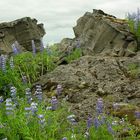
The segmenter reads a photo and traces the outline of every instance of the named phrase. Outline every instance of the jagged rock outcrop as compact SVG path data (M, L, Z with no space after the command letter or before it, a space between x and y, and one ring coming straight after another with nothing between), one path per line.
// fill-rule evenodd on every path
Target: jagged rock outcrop
M100 54L114 56L134 56L136 51L138 50L137 40L135 35L129 31L129 27L126 20L121 19L117 19L117 18L111 15L109 15L100 10L95 10L94 8L93 13L88 12L83 15L85 16L83 16L77 20L77 25L73 28L75 36L76 37L72 40L74 41L69 41L64 44L63 41L59 45L63 48L68 47L67 43L71 46L75 47L77 43L77 39L82 48L84 56L85 55L95 55Z
M36 45L36 47L38 47L40 42L40 38L44 36L45 32L44 27L43 29L43 24L37 24L37 20L35 19L31 19L30 17L26 17L10 22L5 22L0 24L0 48L1 52L0 53L6 53L8 54L12 52L11 44L12 45L16 40L20 44L22 49L25 50L31 51L31 40L34 40Z
M68 96L68 101L72 107L72 111L76 113L79 117L87 116L89 112L91 114L95 112L95 106L97 98L102 97L107 104L107 106L114 102L123 102L132 104L140 107L140 64L139 60L140 58L140 54L137 54L136 56L128 58L129 57L117 57L103 56L105 57L97 56L91 56L87 55L80 58L67 65L62 65L58 66L55 70L41 77L39 81L34 84L41 84L43 88L45 95L49 97L51 92L52 94L55 89L57 84L62 84L63 90L62 97Z

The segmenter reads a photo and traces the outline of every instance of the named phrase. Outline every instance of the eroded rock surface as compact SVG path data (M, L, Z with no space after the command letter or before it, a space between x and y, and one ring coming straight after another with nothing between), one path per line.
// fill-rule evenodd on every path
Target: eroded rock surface
M43 24L38 24L36 19L31 19L30 17L26 17L21 19L20 19L10 22L1 23L0 26L0 48L1 52L0 53L4 53L8 54L12 52L11 44L12 45L16 40L21 45L21 49L30 51L32 50L31 45L31 40L34 40L36 45L36 47L38 47L40 43L40 38L44 36L45 35L45 31L43 27Z
M83 51L83 55L98 55L98 54L106 56L110 55L111 56L134 56L136 51L138 50L138 42L135 35L129 31L129 27L126 20L121 19L117 19L117 18L111 15L109 15L100 10L95 10L94 8L93 13L88 12L83 15L82 17L77 20L77 25L73 28L75 36L76 37L72 40L68 39L61 40L63 41L60 43L61 50L65 50L62 48L66 48L70 46L76 47L78 41Z
M43 88L45 96L48 98L54 95L57 84L61 84L63 88L63 92L59 99L67 97L66 98L72 110L75 114L81 118L87 118L88 114L94 115L95 111L95 107L97 99L101 97L104 99L105 103L106 111L113 107L113 103L124 103L136 106L139 111L140 105L140 53L138 50L138 44L135 35L130 32L129 31L128 25L125 20L118 19L115 17L107 14L100 10L94 10L93 13L87 13L77 21L77 26L74 27L74 32L76 37L74 39L64 38L60 44L58 44L58 50L63 53L59 60L60 60L59 66L53 71L41 77L39 81L34 84L40 84ZM75 47L80 47L83 52L82 56L78 59L69 64L65 63L61 63L68 54L73 51ZM134 110L131 112L134 113Z
M125 57L121 58L117 57L118 58L103 56L105 57L95 56L91 56L87 55L80 58L67 65L62 65L58 66L55 70L41 77L39 82L35 84L41 84L44 90L44 94L48 97L51 90L56 89L56 84L62 84L63 90L62 97L68 96L68 102L72 105L72 109L78 116L83 117L87 116L89 113L91 114L95 112L95 106L97 98L102 97L105 101L106 107L111 105L115 102L120 102L129 103L140 107L140 56L138 53L136 56L131 58ZM131 67L135 66L134 69Z

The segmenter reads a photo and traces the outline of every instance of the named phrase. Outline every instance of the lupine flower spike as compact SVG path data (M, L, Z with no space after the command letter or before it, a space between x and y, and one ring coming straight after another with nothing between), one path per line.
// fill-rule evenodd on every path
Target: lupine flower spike
M93 122L93 120L91 116L89 116L87 122L87 127L88 129L92 126Z
M25 90L26 98L29 105L32 101L31 92L30 88L26 88Z
M56 97L54 95L51 100L52 110L56 110L58 107L58 101Z
M58 84L56 90L56 92L58 96L61 95L62 91L62 85Z
M94 118L94 126L96 130L100 125L98 118L96 118L98 117Z
M63 137L65 138L62 138L62 140L67 140L67 137Z
M12 55L10 58L10 68L13 69L14 67L14 61Z
M31 114L31 107L26 107L24 108L25 112L26 118L30 118L29 117Z
M39 123L43 129L45 127L46 123L45 119L43 114L40 114L38 115Z
M2 103L4 101L3 96L0 96L0 103Z
M34 102L32 102L31 105L31 110L33 115L37 115L36 114L38 110L37 105L38 107L38 104Z
M17 55L19 53L17 48L17 44L14 42L11 47L12 47L13 51L14 54Z
M32 48L33 54L35 57L36 51L36 49L34 40L32 40L31 42L32 44Z
M6 57L3 55L1 55L1 67L3 72L5 73L6 71Z
M14 110L14 107L12 103L12 99L11 98L7 98L9 99L6 99L6 114L8 115L12 115Z
M42 94L42 90L41 85L36 85L36 88L35 95L39 102L41 102L43 99Z
M135 115L136 119L140 119L140 111L135 111Z
M18 104L17 98L16 95L17 90L16 89L13 85L10 89L12 100L14 103L16 107Z
M23 75L22 78L22 80L23 84L27 84L27 76Z
M103 106L104 108L103 104L103 100L104 99L100 98L97 100L96 109L97 115L101 114L102 112L103 114Z
M77 122L75 118L75 115L70 115L67 117L67 121L68 120L70 124L74 125L78 123Z
M41 53L44 49L43 39L41 37L40 42L41 45L40 48Z

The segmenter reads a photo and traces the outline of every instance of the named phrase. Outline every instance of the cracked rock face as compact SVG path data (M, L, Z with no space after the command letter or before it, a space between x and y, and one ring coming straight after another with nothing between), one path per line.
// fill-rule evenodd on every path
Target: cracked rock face
M31 19L30 17L26 17L24 18L23 18L10 22L1 23L0 26L0 48L1 52L0 53L4 53L8 54L12 52L11 44L12 45L16 40L21 45L21 49L25 51L31 51L32 49L31 44L31 40L34 40L37 48L38 49L40 42L40 38L44 36L45 35L45 31L43 27L43 24L38 24L36 19Z
M100 10L95 10L94 8L93 13L88 12L86 13L81 17L77 20L77 25L73 28L75 36L74 40L73 41L66 39L64 45L64 40L59 44L62 48L66 47L71 46L75 47L77 40L79 41L81 48L82 46L83 54L86 55L95 55L102 54L108 56L108 55L113 56L134 56L136 51L138 50L137 40L134 34L129 31L129 27L126 20L121 19L117 19L117 18L111 15L109 15Z

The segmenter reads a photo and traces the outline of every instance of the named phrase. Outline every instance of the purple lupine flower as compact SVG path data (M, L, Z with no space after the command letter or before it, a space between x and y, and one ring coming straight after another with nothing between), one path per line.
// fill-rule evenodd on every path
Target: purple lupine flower
M13 85L10 89L11 95L12 98L16 98L16 89Z
M41 38L40 41L40 51L42 52L44 49L43 38Z
M100 123L97 117L95 117L93 123L94 121L94 126L96 130L100 125Z
M42 102L43 99L42 94L43 96L41 85L36 85L36 88L35 95L39 102Z
M67 140L67 137L63 137L65 138L62 138L62 140Z
M88 129L92 126L93 122L93 120L91 116L89 116L87 122L87 127Z
M1 67L3 72L5 73L6 71L6 57L3 55L1 55Z
M0 103L2 103L4 101L3 96L0 96Z
M17 43L14 42L11 47L12 47L13 51L13 52L15 55L19 53L17 47Z
M40 124L42 128L44 128L46 124L46 121L43 114L40 114L38 115L39 123Z
M75 120L75 115L71 114L73 115L69 115L67 118L67 119L72 125L76 125L77 123L76 118Z
M103 100L104 99L100 98L97 100L96 107L96 111L98 115L102 113L103 113L103 106L104 108L103 104Z
M113 135L114 133L113 129L112 128L111 124L108 124L108 132Z
M24 110L27 111L31 111L31 107L25 107Z
M140 111L135 111L135 113L134 113L136 118L139 119L140 119Z
M38 107L38 104L34 102L32 102L31 105L31 110L33 115L37 115L36 114L38 110L37 105Z
M32 40L31 42L32 44L32 48L33 54L35 57L36 51L36 49L34 40Z
M106 117L105 116L101 116L101 117L100 121L99 121L101 125L105 124L106 122Z
M20 46L18 42L19 41L15 41L15 43L14 43L16 48L18 52L19 54L20 52Z
M62 85L58 84L56 90L56 92L58 96L61 95L62 91Z
M2 69L2 56L0 56L0 69Z
M12 101L12 100L13 99L9 98L7 99L6 100L6 114L9 115L13 114L14 107Z
M27 84L27 77L28 76L24 75L23 74L22 79L23 84Z
M31 107L25 107L24 110L25 110L25 114L27 118L31 115Z
M44 115L43 114L39 114L38 117L39 119L43 119L44 117Z
M58 101L56 97L54 95L51 100L51 102L52 110L56 110L58 107Z
M25 95L28 103L29 105L32 101L31 93L31 89L30 88L26 88L25 91Z
M14 61L12 55L10 58L10 68L13 69L14 67Z
M16 99L17 90L13 85L10 89L11 96L12 98L13 103L14 101L15 106L19 105L18 104L17 97Z

